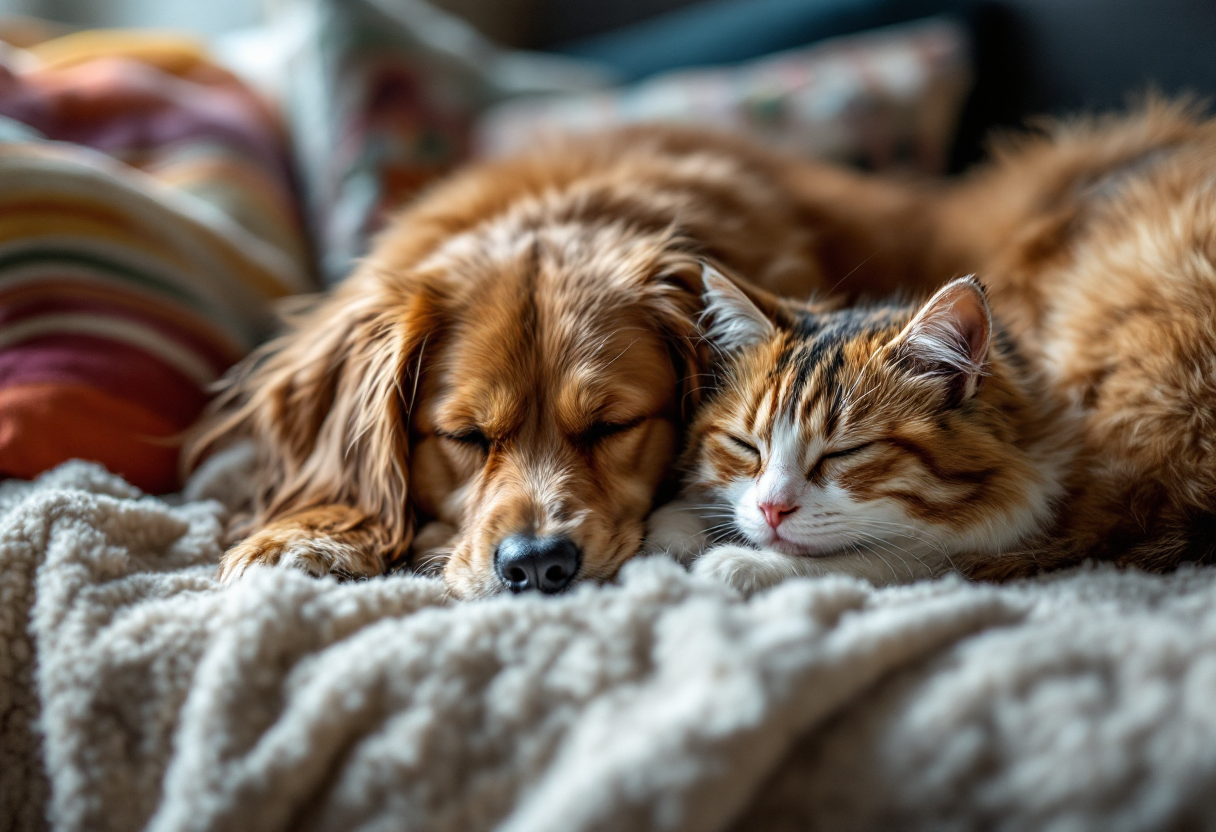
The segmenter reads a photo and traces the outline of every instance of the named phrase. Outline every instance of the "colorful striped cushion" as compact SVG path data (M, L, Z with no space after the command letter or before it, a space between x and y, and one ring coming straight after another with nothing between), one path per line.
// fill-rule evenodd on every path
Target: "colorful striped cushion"
M191 424L207 400L207 387L267 334L273 324L272 301L313 286L281 134L269 110L229 74L210 63L192 43L114 33L92 33L52 41L27 52L8 51L0 68L0 474L28 478L73 456L100 462L145 490L163 492L177 488L177 436Z

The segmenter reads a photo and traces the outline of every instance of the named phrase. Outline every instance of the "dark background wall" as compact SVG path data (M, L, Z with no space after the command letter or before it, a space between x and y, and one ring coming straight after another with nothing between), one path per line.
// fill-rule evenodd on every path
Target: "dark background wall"
M1216 97L1216 0L1003 0L975 4L973 21L976 49L977 84L968 106L955 158L959 164L979 156L982 135L993 126L1017 124L1036 114L1060 115L1083 110L1105 110L1125 106L1130 96L1155 89L1169 95L1192 93L1204 98Z

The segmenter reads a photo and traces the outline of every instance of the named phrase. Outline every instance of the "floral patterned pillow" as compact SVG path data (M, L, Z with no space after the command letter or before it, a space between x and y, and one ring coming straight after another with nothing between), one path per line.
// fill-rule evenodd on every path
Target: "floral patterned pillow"
M944 171L960 111L970 87L969 48L965 30L949 18L935 18L826 41L733 66L671 71L622 88L568 96L511 100L488 111L479 122L475 145L480 153L503 154L530 146L539 134L551 131L590 131L628 123L661 121L697 125L742 133L789 152L881 169L900 167L933 173Z

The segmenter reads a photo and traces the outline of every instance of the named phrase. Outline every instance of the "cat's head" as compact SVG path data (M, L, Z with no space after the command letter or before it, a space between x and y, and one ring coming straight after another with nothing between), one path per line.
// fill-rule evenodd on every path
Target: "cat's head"
M839 309L781 301L706 270L706 336L722 355L717 391L696 419L687 464L690 485L712 494L738 533L754 545L796 555L819 555L898 548L945 553L994 551L1007 547L1042 524L1059 492L1059 474L1045 444L1043 411L1028 396L1020 372L994 343L992 318L982 285L971 277L952 281L921 305L882 305Z

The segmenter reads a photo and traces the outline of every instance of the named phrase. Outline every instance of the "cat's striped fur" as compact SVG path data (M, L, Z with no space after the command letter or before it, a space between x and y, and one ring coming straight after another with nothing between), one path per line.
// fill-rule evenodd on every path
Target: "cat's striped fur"
M691 557L716 541L738 541L755 548L717 547L696 566L745 587L792 575L843 572L886 583L931 575L949 568L955 555L1000 552L1032 538L1049 520L1062 493L1070 443L1060 427L1067 419L1040 394L1036 379L1007 339L992 333L982 287L971 279L952 282L921 308L896 304L839 309L797 305L742 291L721 275L706 274L708 313L714 324L708 336L727 354L719 391L693 424L688 461L688 492L652 523L652 541ZM687 538L689 522L700 528Z

